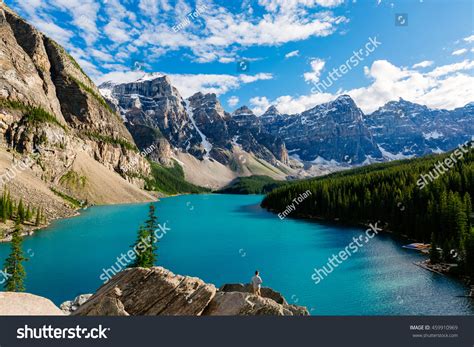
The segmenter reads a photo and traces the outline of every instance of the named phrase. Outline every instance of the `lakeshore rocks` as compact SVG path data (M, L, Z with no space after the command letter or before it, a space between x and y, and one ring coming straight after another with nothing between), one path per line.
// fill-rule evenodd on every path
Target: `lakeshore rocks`
M280 304L270 298L262 297L246 292L218 292L204 312L203 315L217 316L236 315L263 315L286 316L300 315L305 316L310 315L306 308L298 306L285 304Z
M63 312L64 314L69 315L73 312L77 310L77 308L85 303L94 294L83 294L78 296L74 299L75 300L63 302L60 306L60 308Z
M252 294L249 285L237 284L226 284L219 290L212 284L206 283L199 278L179 275L161 267L146 268L135 268L127 269L113 277L110 281L99 288L97 292L84 303L72 311L71 315L86 316L96 315L103 316L150 315L187 315L191 316L212 315L276 315L280 316L309 315L308 310L304 307L293 305L289 305L281 294L269 288L262 288L262 297ZM73 305L77 298L72 302L63 303L65 309Z
M64 313L48 299L33 294L12 292L0 292L0 316L17 315L35 315L58 316L64 315Z

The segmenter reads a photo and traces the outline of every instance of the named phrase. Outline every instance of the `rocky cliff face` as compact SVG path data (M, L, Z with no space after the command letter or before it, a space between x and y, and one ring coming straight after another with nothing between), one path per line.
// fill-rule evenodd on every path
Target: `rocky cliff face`
M149 174L149 165L139 154L133 139L119 115L109 107L94 84L75 61L63 48L22 19L1 2L0 5L0 151L10 152L14 164L15 158L23 158L38 154L22 173L24 177L30 174L39 178L44 185L80 200L96 203L144 201L152 198L138 188L144 183L141 178ZM104 193L104 185L116 185L116 190ZM125 172L121 168L131 163L132 170ZM29 203L30 194L23 194L19 196ZM10 180L7 187L16 183Z
M310 315L305 307L289 305L279 293L267 288L262 289L262 297L251 294L247 286L236 284L223 286L219 291L213 284L206 283L199 278L177 275L161 267L147 268L133 268L122 271L105 284L91 297L71 314L81 316L99 315L123 316L134 315L191 315L195 316L216 315L267 315L290 316L296 315L305 316Z

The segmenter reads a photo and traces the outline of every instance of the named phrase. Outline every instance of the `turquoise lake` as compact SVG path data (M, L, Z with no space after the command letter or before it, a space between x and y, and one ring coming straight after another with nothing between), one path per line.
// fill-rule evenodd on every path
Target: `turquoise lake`
M448 277L432 273L412 264L425 258L416 252L402 248L403 242L385 234L378 234L317 285L310 279L315 269L327 264L328 258L342 250L356 237L365 231L361 228L341 227L287 218L283 220L259 207L262 196L218 195L185 195L161 199L156 205L159 222L170 229L159 241L158 264L176 273L199 277L218 286L227 283L248 282L256 269L260 270L264 284L282 293L290 303L307 306L312 315L457 315L474 314L473 300L459 296L467 294L467 288L459 282ZM114 265L121 253L126 253L135 239L138 225L146 219L148 208L146 204L93 207L81 212L81 216L54 222L51 226L24 240L23 247L30 259L25 265L27 273L26 288L28 292L47 297L58 305L80 294L94 292L102 283L99 277L104 269ZM9 253L9 244L0 244L0 265Z

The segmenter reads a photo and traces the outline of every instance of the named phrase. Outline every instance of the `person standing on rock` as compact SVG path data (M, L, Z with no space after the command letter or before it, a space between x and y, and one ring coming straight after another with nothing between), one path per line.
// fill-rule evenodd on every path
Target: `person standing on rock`
M261 296L261 285L263 282L260 276L259 277L259 272L257 269L255 272L255 275L252 277L251 282L253 289L253 293L259 296Z

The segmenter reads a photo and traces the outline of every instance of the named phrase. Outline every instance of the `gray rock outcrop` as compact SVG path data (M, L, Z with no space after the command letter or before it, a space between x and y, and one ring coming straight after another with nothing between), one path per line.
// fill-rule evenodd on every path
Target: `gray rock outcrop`
M64 302L60 305L60 309L62 310L64 314L69 315L73 312L75 311L89 299L94 294L83 294L78 296L73 300Z

